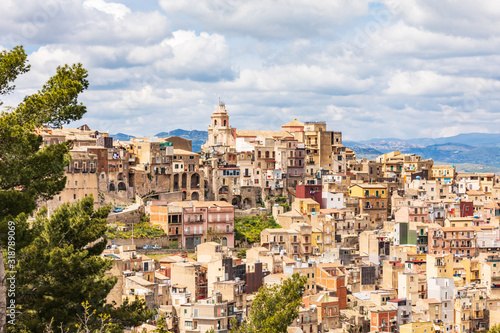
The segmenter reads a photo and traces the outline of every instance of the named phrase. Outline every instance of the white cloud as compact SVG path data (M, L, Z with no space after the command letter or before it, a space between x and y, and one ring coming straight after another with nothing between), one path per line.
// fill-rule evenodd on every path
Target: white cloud
M187 16L201 24L204 29L230 34L234 33L262 38L291 38L304 37L308 38L313 34L322 34L333 35L337 27L349 22L354 18L368 13L368 2L364 0L339 0L335 1L305 0L277 0L273 1L261 0L250 1L238 0L220 0L210 1L182 0L173 1L167 0L160 0L160 5L170 17L181 16Z
M81 62L89 71L90 88L81 98L88 107L88 113L81 122L102 130L142 135L149 135L176 128L205 129L220 96L226 101L233 125L239 128L259 129L266 127L275 129L294 118L306 121L325 120L331 129L343 131L348 139L359 140L374 137L435 137L460 131L482 131L497 132L497 113L500 108L500 58L497 51L500 46L499 10L493 1L392 1L383 1L389 8L377 2L362 0L311 1L301 0L254 1L220 0L201 2L192 0L160 1L155 7L130 0L71 0L25 1L5 0L0 15L0 44L7 49L22 42L30 54L31 72L19 78L17 92L4 98L6 105L17 104L25 94L35 91L53 74L59 64Z
M103 0L86 0L82 3L84 8L93 8L108 14L112 15L115 20L119 20L124 18L124 16L131 13L131 10L123 4L115 3L108 3Z

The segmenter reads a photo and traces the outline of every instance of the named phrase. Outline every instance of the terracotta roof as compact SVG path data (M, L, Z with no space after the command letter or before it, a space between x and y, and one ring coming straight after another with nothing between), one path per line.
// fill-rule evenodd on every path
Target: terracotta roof
M482 191L470 190L466 192L468 195L484 195L486 194Z
M191 207L191 205L194 207L218 207L216 206L223 207L232 207L234 206L229 203L224 201L180 201L174 202L173 202L168 205L175 205L183 207Z
M284 125L281 126L284 127L303 127L304 125L305 124L301 122L296 119L294 119L294 120Z
M386 189L386 186L381 184L373 184L359 183L361 184L356 184L350 187L358 186L362 188L375 188Z
M188 155L199 156L199 154L186 150L182 149L175 149L174 147L174 151L173 154L176 155Z
M471 227L444 227L443 226L442 231L473 231L475 230Z

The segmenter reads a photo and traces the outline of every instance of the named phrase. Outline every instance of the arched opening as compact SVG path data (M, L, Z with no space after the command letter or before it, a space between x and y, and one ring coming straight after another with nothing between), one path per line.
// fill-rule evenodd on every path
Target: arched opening
M118 185L118 191L124 191L126 190L126 186L124 182L119 182Z
M123 173L119 173L117 177L118 180L124 180L124 176Z
M182 191L182 200L186 200L187 196L187 195L186 191Z
M227 246L227 237L223 237L222 240L221 245L223 246Z
M227 120L224 120L223 122L223 126L227 126Z
M252 203L250 199L249 198L245 198L243 201L243 208L246 209L252 208Z
M215 118L214 122L214 126L217 126L217 120Z
M111 191L115 191L116 189L114 183L110 183L109 188L110 193Z
M222 194L227 194L228 192L228 187L226 186L222 186L219 190L219 195Z
M218 199L221 201L227 202L227 199L223 197Z
M187 187L187 175L188 174L184 173L182 175L182 183L181 185L183 189L186 189Z
M199 174L195 173L191 176L191 189L199 189L200 187L200 178Z
M174 174L173 180L174 182L174 191L178 191L179 189L179 174Z
M240 206L240 202L239 198L235 197L232 200L231 204L234 206L236 207L234 208L239 208Z
M197 192L193 192L191 196L191 200L198 201L199 199L199 193Z

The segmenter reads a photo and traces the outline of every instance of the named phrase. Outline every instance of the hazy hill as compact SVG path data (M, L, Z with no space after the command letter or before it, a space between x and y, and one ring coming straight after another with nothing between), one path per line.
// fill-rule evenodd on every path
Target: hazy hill
M191 131L181 129L177 129L169 132L162 132L155 135L157 137L164 138L172 136L177 136L192 140L192 152L201 152L201 146L207 141L208 135L208 131L191 130Z
M119 133L115 134L110 134L109 136L113 138L116 141L128 141L132 138L134 138L134 136L122 133Z
M457 135L452 137L434 138L421 138L405 140L393 138L379 139L374 139L362 141L344 141L344 145L354 150L359 157L367 157L372 158L371 150L375 150L383 153L395 150L399 150L403 153L413 153L420 155L424 158L431 158L436 161L453 164L477 164L498 167L500 167L500 134L468 133Z

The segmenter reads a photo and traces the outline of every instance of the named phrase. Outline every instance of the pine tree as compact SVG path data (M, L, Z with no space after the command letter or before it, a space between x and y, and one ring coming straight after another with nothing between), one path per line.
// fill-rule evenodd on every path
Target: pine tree
M49 219L44 209L40 211L33 222L28 223L28 216L33 214L40 200L48 200L65 188L66 179L63 169L70 164L69 142L42 147L42 137L36 132L43 126L60 126L81 118L86 111L85 106L78 102L78 95L88 88L87 71L79 64L58 67L54 76L35 94L28 96L15 108L5 108L0 115L0 255L8 264L6 272L3 259L0 263L0 333L6 332L6 278L15 275L15 297L8 296L16 301L16 326L8 326L11 332L42 332L51 322L57 327L74 328L85 309L80 304L89 304L98 314L109 315L114 328L120 330L123 326L138 325L153 314L146 310L144 301L126 305L117 308L104 304L106 296L116 282L115 278L105 277L105 271L111 266L110 262L98 256L105 247L105 220L110 208L93 209L93 198L89 197L73 205L66 204L55 211ZM12 83L19 75L28 72L27 56L22 47L18 46L10 51L0 52L0 97L13 91ZM7 259L2 253L7 246ZM15 253L15 261L10 255Z
M257 293L252 303L250 314L246 322L242 324L239 328L235 328L232 332L239 333L253 332L274 333L286 333L288 328L298 316L299 311L299 307L302 302L302 297L307 279L296 273L286 280L280 285L269 286L263 285Z

